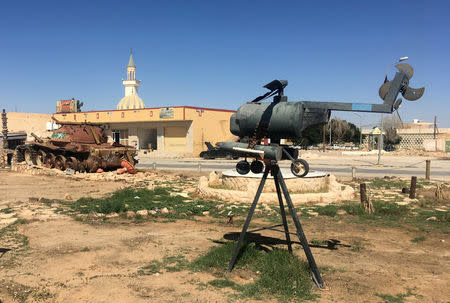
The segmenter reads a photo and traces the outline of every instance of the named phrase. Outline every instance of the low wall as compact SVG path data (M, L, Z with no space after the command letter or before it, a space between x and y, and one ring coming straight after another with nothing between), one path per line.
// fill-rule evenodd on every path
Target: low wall
M311 192L328 191L328 188L331 181L331 176L324 176L326 177L308 178L291 178L289 179L285 178L285 182L287 186L291 192ZM256 191L260 183L261 179L257 178L253 178L222 176L222 185L228 189L232 190L247 191ZM265 184L263 192L276 192L275 184L272 179L268 179Z
M331 175L323 178L327 188L327 192L315 192L297 193L293 190L294 186L287 184L293 204L299 204L322 203L328 204L334 202L353 199L355 195L355 191L352 187L344 185L336 181L335 176ZM256 183L250 182L245 190L238 190L222 189L226 186L218 176L214 176L211 172L209 180L206 176L201 177L197 188L197 192L202 195L210 197L215 197L230 202L252 203L259 184L260 178ZM277 192L271 192L270 186L271 180L267 180L265 187L259 201L265 203L278 203ZM308 182L313 178L302 179L300 183L301 185L303 181ZM290 179L295 181L300 179Z

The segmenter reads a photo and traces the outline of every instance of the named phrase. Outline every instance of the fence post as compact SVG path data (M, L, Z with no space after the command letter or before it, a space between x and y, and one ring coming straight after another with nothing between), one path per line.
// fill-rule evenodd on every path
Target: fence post
M367 198L366 183L361 183L360 186L360 201L363 205L366 201L367 203Z
M156 170L156 162L153 162L153 170Z
M356 178L356 167L354 166L352 166L352 180L355 180Z
M430 180L430 168L431 160L426 160L426 169L425 178L426 180Z
M409 197L410 199L414 199L415 198L416 190L417 177L416 176L412 176L411 178L410 193Z
M365 212L371 214L375 212L373 205L369 196L367 193L367 190L366 183L361 183L360 186L360 200Z

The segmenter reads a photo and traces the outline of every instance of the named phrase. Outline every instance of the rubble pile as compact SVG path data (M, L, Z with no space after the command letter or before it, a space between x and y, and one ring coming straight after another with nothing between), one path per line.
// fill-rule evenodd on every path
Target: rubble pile
M0 168L4 168L8 166L8 158L12 158L14 150L0 148Z
M122 174L116 171L110 171L108 172L100 171L97 173L86 173L76 172L70 169L63 171L53 168L48 168L41 166L33 165L29 165L22 163L18 163L11 166L11 171L13 171L32 175L36 175L59 176L69 178L88 180L97 181L120 181L132 184L141 183L143 182L148 183L153 181L157 172L138 172L135 174Z

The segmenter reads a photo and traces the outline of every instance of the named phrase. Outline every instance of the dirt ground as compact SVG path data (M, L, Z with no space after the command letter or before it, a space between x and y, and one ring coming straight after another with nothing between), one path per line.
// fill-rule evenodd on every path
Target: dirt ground
M228 302L233 291L228 288L219 289L204 285L215 278L211 273L183 271L139 276L138 270L153 260L181 254L188 260L193 260L212 246L227 233L241 231L241 224L225 224L226 218L219 220L206 216L196 220L178 220L174 222L144 222L89 224L81 222L72 217L56 212L57 206L44 204L39 198L64 199L67 194L73 199L85 196L98 197L126 186L123 182L76 181L54 176L27 175L0 170L0 209L11 209L11 213L2 213L3 218L7 220L8 215L28 219L24 224L16 224L17 228L13 236L6 237L0 233L0 248L11 248L0 256L0 302ZM430 230L423 241L416 243L410 240L423 234L414 228L382 227L369 225L349 224L338 218L318 216L302 221L308 239L338 239L352 248L340 246L335 250L313 247L312 251L321 270L326 286L323 290L314 289L314 293L321 295L315 302L383 302L382 298L374 294L386 294L394 296L410 291L413 295L405 295L404 302L450 302L450 238L448 233ZM236 269L230 277L243 283L250 282L252 278ZM264 230L264 236L283 238L282 234ZM298 244L294 252L304 259L303 251ZM251 222L255 225L268 223L260 219ZM274 298L264 302L276 302ZM18 238L22 245L16 244Z

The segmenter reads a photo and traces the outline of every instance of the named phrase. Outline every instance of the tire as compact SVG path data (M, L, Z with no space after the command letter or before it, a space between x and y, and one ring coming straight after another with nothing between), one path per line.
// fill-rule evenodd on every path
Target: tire
M30 147L27 147L24 152L24 157L26 164L30 166L32 165L36 165L36 153L34 149Z
M66 169L66 158L62 155L57 155L55 159L55 168L56 168L63 171Z
M51 153L47 153L45 158L44 159L44 166L48 168L53 168L55 164L55 158L56 158L54 154L50 152Z
M36 157L36 164L39 166L44 166L45 164L46 152L42 150L38 150Z
M66 168L69 168L75 170L73 171L78 171L79 169L79 165L78 160L74 157L67 157L66 162Z
M255 174L259 174L263 172L264 168L264 163L261 161L255 160L251 163L250 168L251 172Z
M13 163L15 164L20 163L25 161L24 156L24 151L23 147L17 147L14 154L13 159Z
M291 165L291 172L297 177L301 178L307 175L309 171L309 166L308 162L302 159L296 159Z
M244 175L248 174L250 171L250 163L244 160L240 161L236 164L236 170L239 174Z

